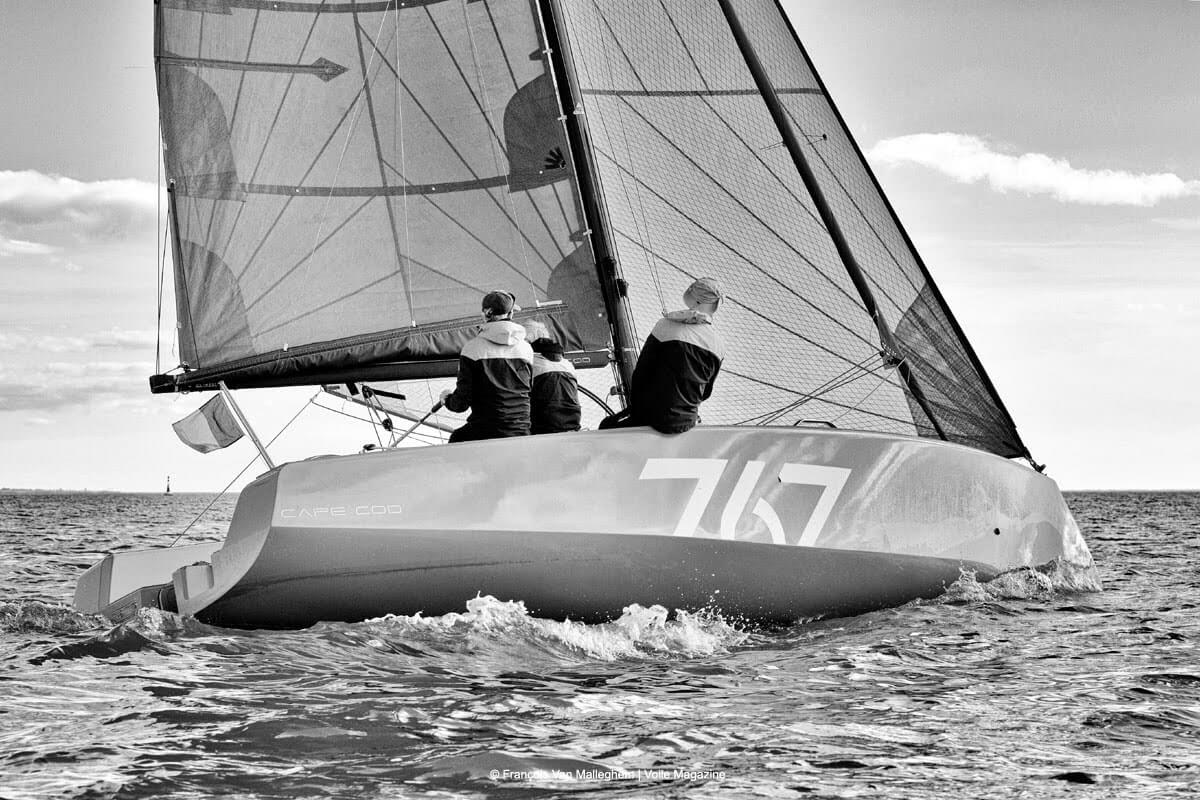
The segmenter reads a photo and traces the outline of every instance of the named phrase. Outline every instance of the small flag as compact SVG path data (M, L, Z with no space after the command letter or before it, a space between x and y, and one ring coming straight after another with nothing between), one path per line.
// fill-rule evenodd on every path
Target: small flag
M176 422L172 426L179 437L186 445L202 453L206 453L226 447L240 439L244 434L240 426L221 395L216 395L193 413Z

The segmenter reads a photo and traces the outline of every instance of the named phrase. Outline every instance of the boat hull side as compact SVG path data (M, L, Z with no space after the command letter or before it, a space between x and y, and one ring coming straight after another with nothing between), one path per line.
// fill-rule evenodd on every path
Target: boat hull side
M630 604L689 610L714 609L726 618L781 623L806 618L850 615L940 594L969 567L991 578L986 566L957 560L856 551L738 543L711 539L611 534L357 530L352 539L304 529L274 529L261 561L235 588L198 615L207 623L242 627L302 627L318 619L353 621L390 614L438 615L465 610L467 601L480 595L521 602L535 616L593 622L614 619Z
M769 620L852 613L934 594L964 566L983 577L1058 560L1088 568L1090 555L1054 481L1019 464L958 445L870 433L826 430L703 427L675 437L641 429L554 435L315 459L282 466L254 493L243 493L226 548L214 554L211 588L179 602L181 611L228 625L295 626L326 619L361 619L379 614L460 610L477 592L526 601L531 610L560 617L604 617L635 601L688 609L711 606L728 613Z

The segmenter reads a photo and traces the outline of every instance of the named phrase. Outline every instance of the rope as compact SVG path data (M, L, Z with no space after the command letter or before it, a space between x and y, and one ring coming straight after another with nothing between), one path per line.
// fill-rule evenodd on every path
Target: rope
M355 103L357 107L353 118L348 129L328 193L322 206L321 212L313 242L305 267L304 282L307 282L315 252L319 245L325 224L329 215L329 207L347 151L363 109L367 104L365 100L360 103L356 97ZM364 97L370 80L369 75L374 63L378 48L372 47L372 53L363 75L364 92L360 96ZM387 15L383 13L375 37L376 41L380 38Z
M161 261L158 272L157 281L157 307L155 361L155 374L161 374L161 326L163 290L166 252L165 245L170 233L160 227L164 222L164 217L162 211L162 149L160 145L156 166L156 238L156 257L161 250ZM161 122L156 132L161 138ZM157 233L161 229L162 233Z
M866 374L879 375L881 384L886 380L886 376L876 372L877 367L882 365L883 360L881 354L872 354L858 363L854 364L810 392L803 395L799 399L779 408L752 417L735 424L744 425L749 424L768 425L808 402L843 388L858 380ZM862 399L864 400L878 389L878 385ZM871 362L877 359L881 360L879 365L871 366Z
M637 199L636 209L623 170L618 170L618 182L622 191L634 230L638 237L635 243L649 258L647 264L664 317L667 312L664 292L657 262L656 249L651 240L648 222L638 183L634 181L634 188ZM632 170L632 150L621 104L617 105L617 121L625 147L626 162ZM609 56L609 48L601 46L600 51L604 61L608 85L615 86L615 73L612 60ZM601 113L597 115L604 138L610 143L614 153L617 153L617 140L610 131L606 115ZM616 37L598 5L593 0L592 5L597 15L616 43ZM589 83L593 83L589 61L584 59L576 64L582 67L583 78ZM577 29L569 4L563 4L563 12L569 29ZM631 62L626 59L634 78L645 88L645 84ZM576 101L587 112L586 102L581 94ZM598 170L595 179L603 185L603 179ZM613 258L617 258L617 253L612 253Z
M462 5L464 26L467 32L484 117L494 136L488 139L492 151L494 168L497 172L511 167L510 156L507 151L501 152L498 146L498 136L494 110L489 96L473 29L468 13L468 3ZM533 301L537 303L539 299L537 288L532 275L529 262L529 255L523 238L519 238L525 277L529 285ZM501 192L503 206L507 209L508 216L520 227L520 216L517 212L512 197L513 191ZM520 89L513 80L515 92ZM532 199L526 190L526 195L532 204ZM464 83L468 82L464 73ZM466 88L471 91L469 84Z
M174 547L187 533L215 504L246 471L260 458L262 454L256 454L252 460L235 476L183 530L170 546ZM268 448L272 444L290 427L309 405L314 404L321 391L317 391L300 409L275 435L267 444Z

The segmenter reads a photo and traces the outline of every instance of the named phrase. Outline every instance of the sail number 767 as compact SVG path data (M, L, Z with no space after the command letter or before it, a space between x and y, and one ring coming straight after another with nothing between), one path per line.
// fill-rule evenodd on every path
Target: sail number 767
M759 498L750 511L762 521L770 533L773 543L811 546L821 531L851 472L849 468L810 464L786 463L779 469L778 480L784 484L821 487L822 491L799 537L790 542L783 525L775 511L765 498ZM676 536L692 536L711 501L717 486L729 463L729 459L687 458L648 458L638 478L644 480L690 479L697 483L684 507L673 532ZM764 471L765 462L752 460L746 463L721 512L719 532L721 538L733 540L737 523L749 504L749 500Z

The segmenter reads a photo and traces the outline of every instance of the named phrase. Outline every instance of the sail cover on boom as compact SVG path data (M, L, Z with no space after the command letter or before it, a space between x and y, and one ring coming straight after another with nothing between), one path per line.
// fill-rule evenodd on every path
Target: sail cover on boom
M576 91L583 108L609 234L626 281L637 327L644 335L663 311L681 306L680 294L695 277L709 274L724 279L729 291L718 318L729 348L714 394L701 410L705 424L792 424L813 419L856 428L943 438L1006 456L1026 455L1015 427L878 186L775 0L734 0L734 5L870 287L879 311L900 352L881 354L881 335L817 211L716 0L567 0L553 4L565 35ZM893 364L902 357L925 398L921 404Z
M480 323L480 299L491 289L511 290L526 313L547 323L569 351L603 351L609 347L609 328L579 207L578 190L532 0L287 0L163 0L156 4L156 59L166 169L171 189L179 350L185 373L155 382L156 390L210 388L222 379L235 388L454 374L459 350Z

